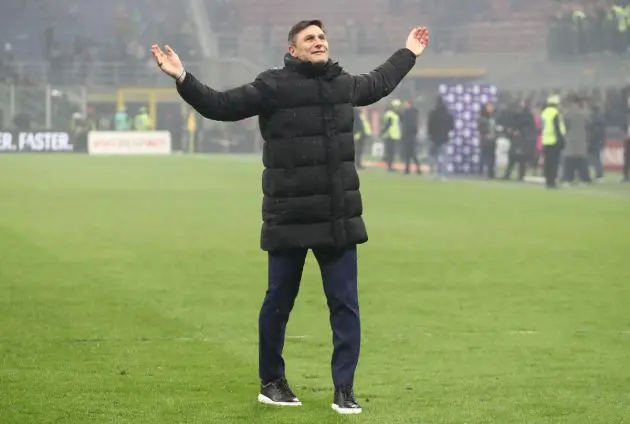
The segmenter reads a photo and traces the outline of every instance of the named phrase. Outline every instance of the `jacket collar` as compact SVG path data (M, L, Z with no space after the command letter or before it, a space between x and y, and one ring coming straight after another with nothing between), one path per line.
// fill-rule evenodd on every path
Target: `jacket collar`
M285 68L292 70L310 78L321 78L327 80L332 80L341 74L343 70L337 62L332 62L331 58L325 63L314 63L298 59L292 56L288 53L285 53L284 60Z

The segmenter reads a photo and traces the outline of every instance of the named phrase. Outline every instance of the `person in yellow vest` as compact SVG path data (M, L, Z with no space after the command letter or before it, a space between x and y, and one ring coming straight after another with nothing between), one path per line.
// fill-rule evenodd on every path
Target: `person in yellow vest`
M195 153L195 146L197 131L197 118L196 113L194 109L190 108L188 112L186 120L187 138L187 147L188 153Z
M617 48L616 45L616 41L618 30L617 18L616 14L611 5L602 6L603 10L603 16L604 20L603 24L604 42L604 50L608 52L615 52Z
M391 107L383 114L383 126L381 132L381 137L384 143L384 158L389 172L394 171L393 164L398 146L402 137L401 118L400 120L399 110L402 104L400 100L396 99L391 102Z
M135 130L140 131L149 131L154 129L153 123L147 111L147 108L143 106L139 109L139 113L135 116L134 125Z
M544 160L544 172L546 188L557 188L557 178L561 152L565 145L566 126L561 112L559 108L560 98L558 95L553 95L548 98L546 106L541 113L542 141Z
M363 169L362 158L366 144L371 140L372 130L366 110L362 108L354 108L354 126L353 130L355 143L355 165L357 169Z
M614 37L615 50L620 53L626 52L628 48L628 28L630 16L630 10L628 10L623 6L622 6L620 1L618 1L612 6L612 10L616 18L617 28Z

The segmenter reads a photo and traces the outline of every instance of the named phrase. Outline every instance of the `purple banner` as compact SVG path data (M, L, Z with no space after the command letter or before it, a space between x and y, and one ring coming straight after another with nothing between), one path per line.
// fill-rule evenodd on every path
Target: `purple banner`
M460 173L469 174L478 172L480 160L479 141L477 131L477 119L482 105L488 101L497 102L497 87L487 84L473 84L467 85L457 84L455 85L440 85L439 91L455 120L455 128L451 134L448 146L448 153L450 157L448 168L449 173Z

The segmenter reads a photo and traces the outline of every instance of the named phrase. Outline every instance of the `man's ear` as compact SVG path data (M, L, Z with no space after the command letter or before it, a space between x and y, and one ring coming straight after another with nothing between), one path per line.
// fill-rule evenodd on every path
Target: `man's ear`
M288 51L291 56L296 57L296 51L295 46L291 44L288 48Z

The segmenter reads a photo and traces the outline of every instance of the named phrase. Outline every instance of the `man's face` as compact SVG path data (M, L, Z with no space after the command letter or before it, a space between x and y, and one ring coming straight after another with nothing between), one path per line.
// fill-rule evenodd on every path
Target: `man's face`
M321 28L314 25L311 25L297 34L293 43L289 48L289 53L293 56L301 60L315 63L320 62L327 62L329 58L328 42L326 35Z

